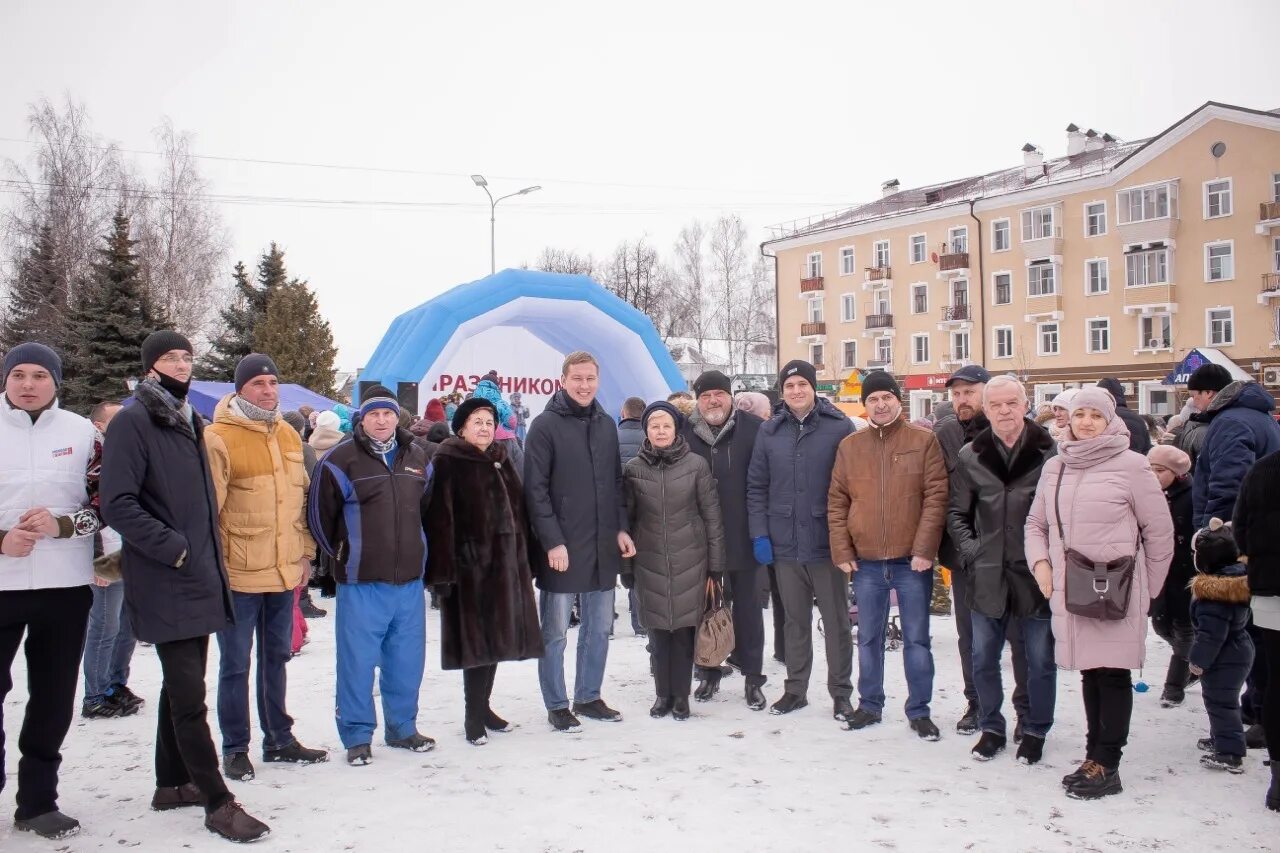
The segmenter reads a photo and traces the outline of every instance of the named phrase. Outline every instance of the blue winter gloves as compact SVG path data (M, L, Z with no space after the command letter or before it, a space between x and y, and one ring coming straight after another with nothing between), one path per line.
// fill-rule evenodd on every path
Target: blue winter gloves
M753 552L756 562L761 565L771 565L774 561L774 557L772 545L770 538L766 536L757 537L752 540Z

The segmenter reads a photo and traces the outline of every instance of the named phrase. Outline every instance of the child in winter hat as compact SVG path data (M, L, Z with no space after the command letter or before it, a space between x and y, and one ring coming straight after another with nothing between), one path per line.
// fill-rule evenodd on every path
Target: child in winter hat
M1211 735L1200 763L1206 768L1241 773L1246 750L1240 704L1240 693L1254 658L1254 647L1247 631L1250 596L1245 568L1240 561L1230 524L1213 517L1208 526L1197 532L1191 541L1197 573L1191 584L1192 597L1191 614L1196 634L1188 658L1191 672L1201 678L1202 694L1210 722Z

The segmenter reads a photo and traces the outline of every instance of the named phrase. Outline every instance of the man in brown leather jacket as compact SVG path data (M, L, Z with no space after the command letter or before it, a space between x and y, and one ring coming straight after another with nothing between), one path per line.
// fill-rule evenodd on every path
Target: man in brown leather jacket
M908 690L906 713L911 727L923 740L939 740L939 731L929 717L934 668L929 637L929 607L932 585L932 572L944 526L948 497L948 477L939 443L931 431L909 423L903 415L900 388L890 374L877 370L864 379L862 391L870 426L843 439L837 452L828 501L828 518L833 562L850 575L858 605L859 706L846 725L852 731L880 722L884 703L883 674L886 624L891 590L896 591L904 639L903 658Z

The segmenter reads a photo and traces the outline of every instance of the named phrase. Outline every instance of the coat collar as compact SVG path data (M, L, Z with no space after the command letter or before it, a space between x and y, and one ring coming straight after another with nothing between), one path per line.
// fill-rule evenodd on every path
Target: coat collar
M979 433L972 441L972 447L978 461L1006 483L1016 480L1037 469L1055 449L1055 442L1046 430L1029 419L1025 419L1024 434L1016 456L1007 468L1004 455L997 445L998 439L990 427Z
M452 458L472 463L477 463L489 465L499 465L507 460L507 454L505 446L496 439L485 451L481 451L476 447L460 437L452 436L438 445L436 456Z
M790 420L794 422L796 420L784 403L780 401L773 416L762 425L761 429L768 434L776 433L780 426ZM847 416L833 405L830 401L823 397L817 397L815 409L809 414L818 418L834 418L848 422Z

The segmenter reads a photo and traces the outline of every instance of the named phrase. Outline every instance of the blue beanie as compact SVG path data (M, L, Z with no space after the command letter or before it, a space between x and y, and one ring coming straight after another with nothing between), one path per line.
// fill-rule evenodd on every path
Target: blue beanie
M359 417L361 421L371 411L382 408L399 413L400 407L395 395L388 389L381 385L374 385L367 389L362 396L361 404L359 410Z
M50 373L56 385L61 386L62 382L62 363L58 354L48 346L35 342L26 342L13 347L6 353L3 364L5 379L16 366L23 364L34 364L44 368Z
M272 375L278 377L279 372L274 362L269 356L258 353L250 353L240 360L234 371L234 385L236 393L240 393L246 384L261 375Z
M671 417L677 430L681 429L684 419L683 414L673 405L666 401L658 401L648 405L641 417L641 423L642 429L647 430L648 421L652 415L658 412L667 412Z

